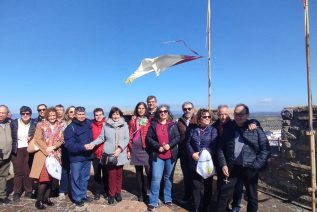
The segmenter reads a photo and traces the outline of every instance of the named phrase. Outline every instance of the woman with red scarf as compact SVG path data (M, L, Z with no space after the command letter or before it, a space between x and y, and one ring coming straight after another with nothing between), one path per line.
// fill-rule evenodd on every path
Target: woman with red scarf
M95 183L94 184L94 197L95 201L100 199L100 194L103 193L102 190L102 183L103 185L104 193L104 197L107 198L108 190L108 177L107 169L106 167L101 165L100 162L101 157L103 152L104 144L104 143L101 144L96 146L93 150L94 155L93 159L94 179ZM95 108L93 112L94 116L94 118L92 124L92 128L93 140L95 140L100 134L103 126L106 121L105 117L104 116L104 112L102 108ZM102 173L102 178L101 175L101 171Z
M48 206L52 206L55 204L49 199L52 185L52 176L49 174L45 164L46 158L49 156L54 156L61 164L61 152L60 147L64 141L63 132L63 124L57 120L57 112L55 108L48 108L45 112L45 120L44 120L37 124L35 133L34 138L35 144L39 147L39 151L35 153L31 171L30 176L32 178L37 179L39 183L38 188L38 196L35 205L36 208L42 210L46 208L44 204Z
M130 138L128 146L128 158L131 159L131 165L135 166L137 180L138 186L138 201L143 202L146 198L146 190L147 190L145 185L143 171L143 167L144 167L146 174L148 178L148 183L150 183L149 176L150 172L149 161L149 156L146 150L146 137L148 129L150 125L150 121L146 105L144 102L138 102L134 110L134 115L129 123L129 132Z

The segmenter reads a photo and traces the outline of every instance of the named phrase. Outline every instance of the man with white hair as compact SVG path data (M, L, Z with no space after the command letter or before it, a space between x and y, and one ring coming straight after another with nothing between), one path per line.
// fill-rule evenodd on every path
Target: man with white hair
M12 148L12 140L11 133L10 120L8 117L9 108L5 105L0 105L0 203L6 204L10 203L10 201L7 196L6 193L6 179L8 175L10 166L10 156Z

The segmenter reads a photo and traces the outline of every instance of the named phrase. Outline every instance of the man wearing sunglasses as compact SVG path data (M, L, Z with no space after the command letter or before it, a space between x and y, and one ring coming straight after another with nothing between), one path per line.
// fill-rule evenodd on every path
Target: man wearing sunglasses
M38 114L39 114L37 118L36 119L36 123L37 123L45 119L44 116L45 116L45 112L47 108L48 107L44 104L39 104L37 107Z
M258 127L254 130L249 130L249 109L247 105L243 104L237 104L234 110L234 118L233 123L223 126L223 131L220 137L218 152L217 152L219 167L221 171L218 173L219 183L217 207L216 211L221 212L226 211L227 203L232 196L238 179L242 179L244 185L245 185L248 197L247 212L255 212L258 208L258 203L257 188L259 172L265 165L270 155L270 148L268 140L262 128Z
M178 145L179 152L178 153L178 157L180 158L180 162L181 168L183 174L184 190L184 195L181 201L183 203L187 203L191 197L192 195L192 186L191 173L189 169L188 162L188 156L185 142L186 132L188 132L189 131L191 127L196 126L197 122L195 117L194 114L194 107L193 103L189 102L184 102L182 105L182 109L183 113L182 117L179 118L177 124L179 130L180 136L180 141Z
M8 117L9 108L5 105L0 105L0 204L6 204L10 203L10 201L7 196L6 193L6 187L7 183L6 179L9 173L10 161L10 156L12 148L12 140L11 133L10 120Z
M12 146L12 152L11 159L13 166L14 173L13 202L20 202L20 197L24 190L26 197L31 198L32 193L32 179L29 177L31 164L29 162L29 154L27 151L28 144L34 136L36 125L35 119L31 119L32 111L30 107L26 106L22 106L20 109L20 118L16 119L11 122L12 138L13 141Z

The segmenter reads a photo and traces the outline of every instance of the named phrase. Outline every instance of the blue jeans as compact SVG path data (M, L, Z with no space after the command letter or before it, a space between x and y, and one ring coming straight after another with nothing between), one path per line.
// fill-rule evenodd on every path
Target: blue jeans
M76 162L70 163L71 175L71 190L72 198L75 202L79 202L80 201L86 197L88 182L88 181L90 177L90 173L91 161L84 161L82 162Z
M159 158L158 157L156 161L152 160L152 176L150 192L149 201L149 205L156 207L158 206L158 202L160 187L160 183L164 172L164 201L165 203L172 202L171 189L172 191L172 176L171 176L175 162L174 163L171 159L165 160L163 160Z

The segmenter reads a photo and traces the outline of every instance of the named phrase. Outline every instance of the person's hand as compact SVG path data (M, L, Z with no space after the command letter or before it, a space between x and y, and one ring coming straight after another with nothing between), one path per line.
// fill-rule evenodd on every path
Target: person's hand
M200 160L199 159L199 152L195 152L194 154L193 152L192 158L196 161Z
M122 152L121 148L117 148L113 153L114 156L117 157L118 157L121 152Z
M257 129L257 125L253 123L251 123L248 125L248 129L252 131L252 130L256 130Z
M84 146L87 151L88 149L88 151L93 149L95 145L89 144L85 144Z
M165 151L163 147L162 146L159 148L159 152L161 152L161 153Z
M127 159L130 160L131 158L131 152L129 150L127 153Z
M222 171L225 177L229 177L229 171L227 166L226 165L222 167Z
M170 149L170 145L168 144L167 144L163 146L164 150L167 151Z

